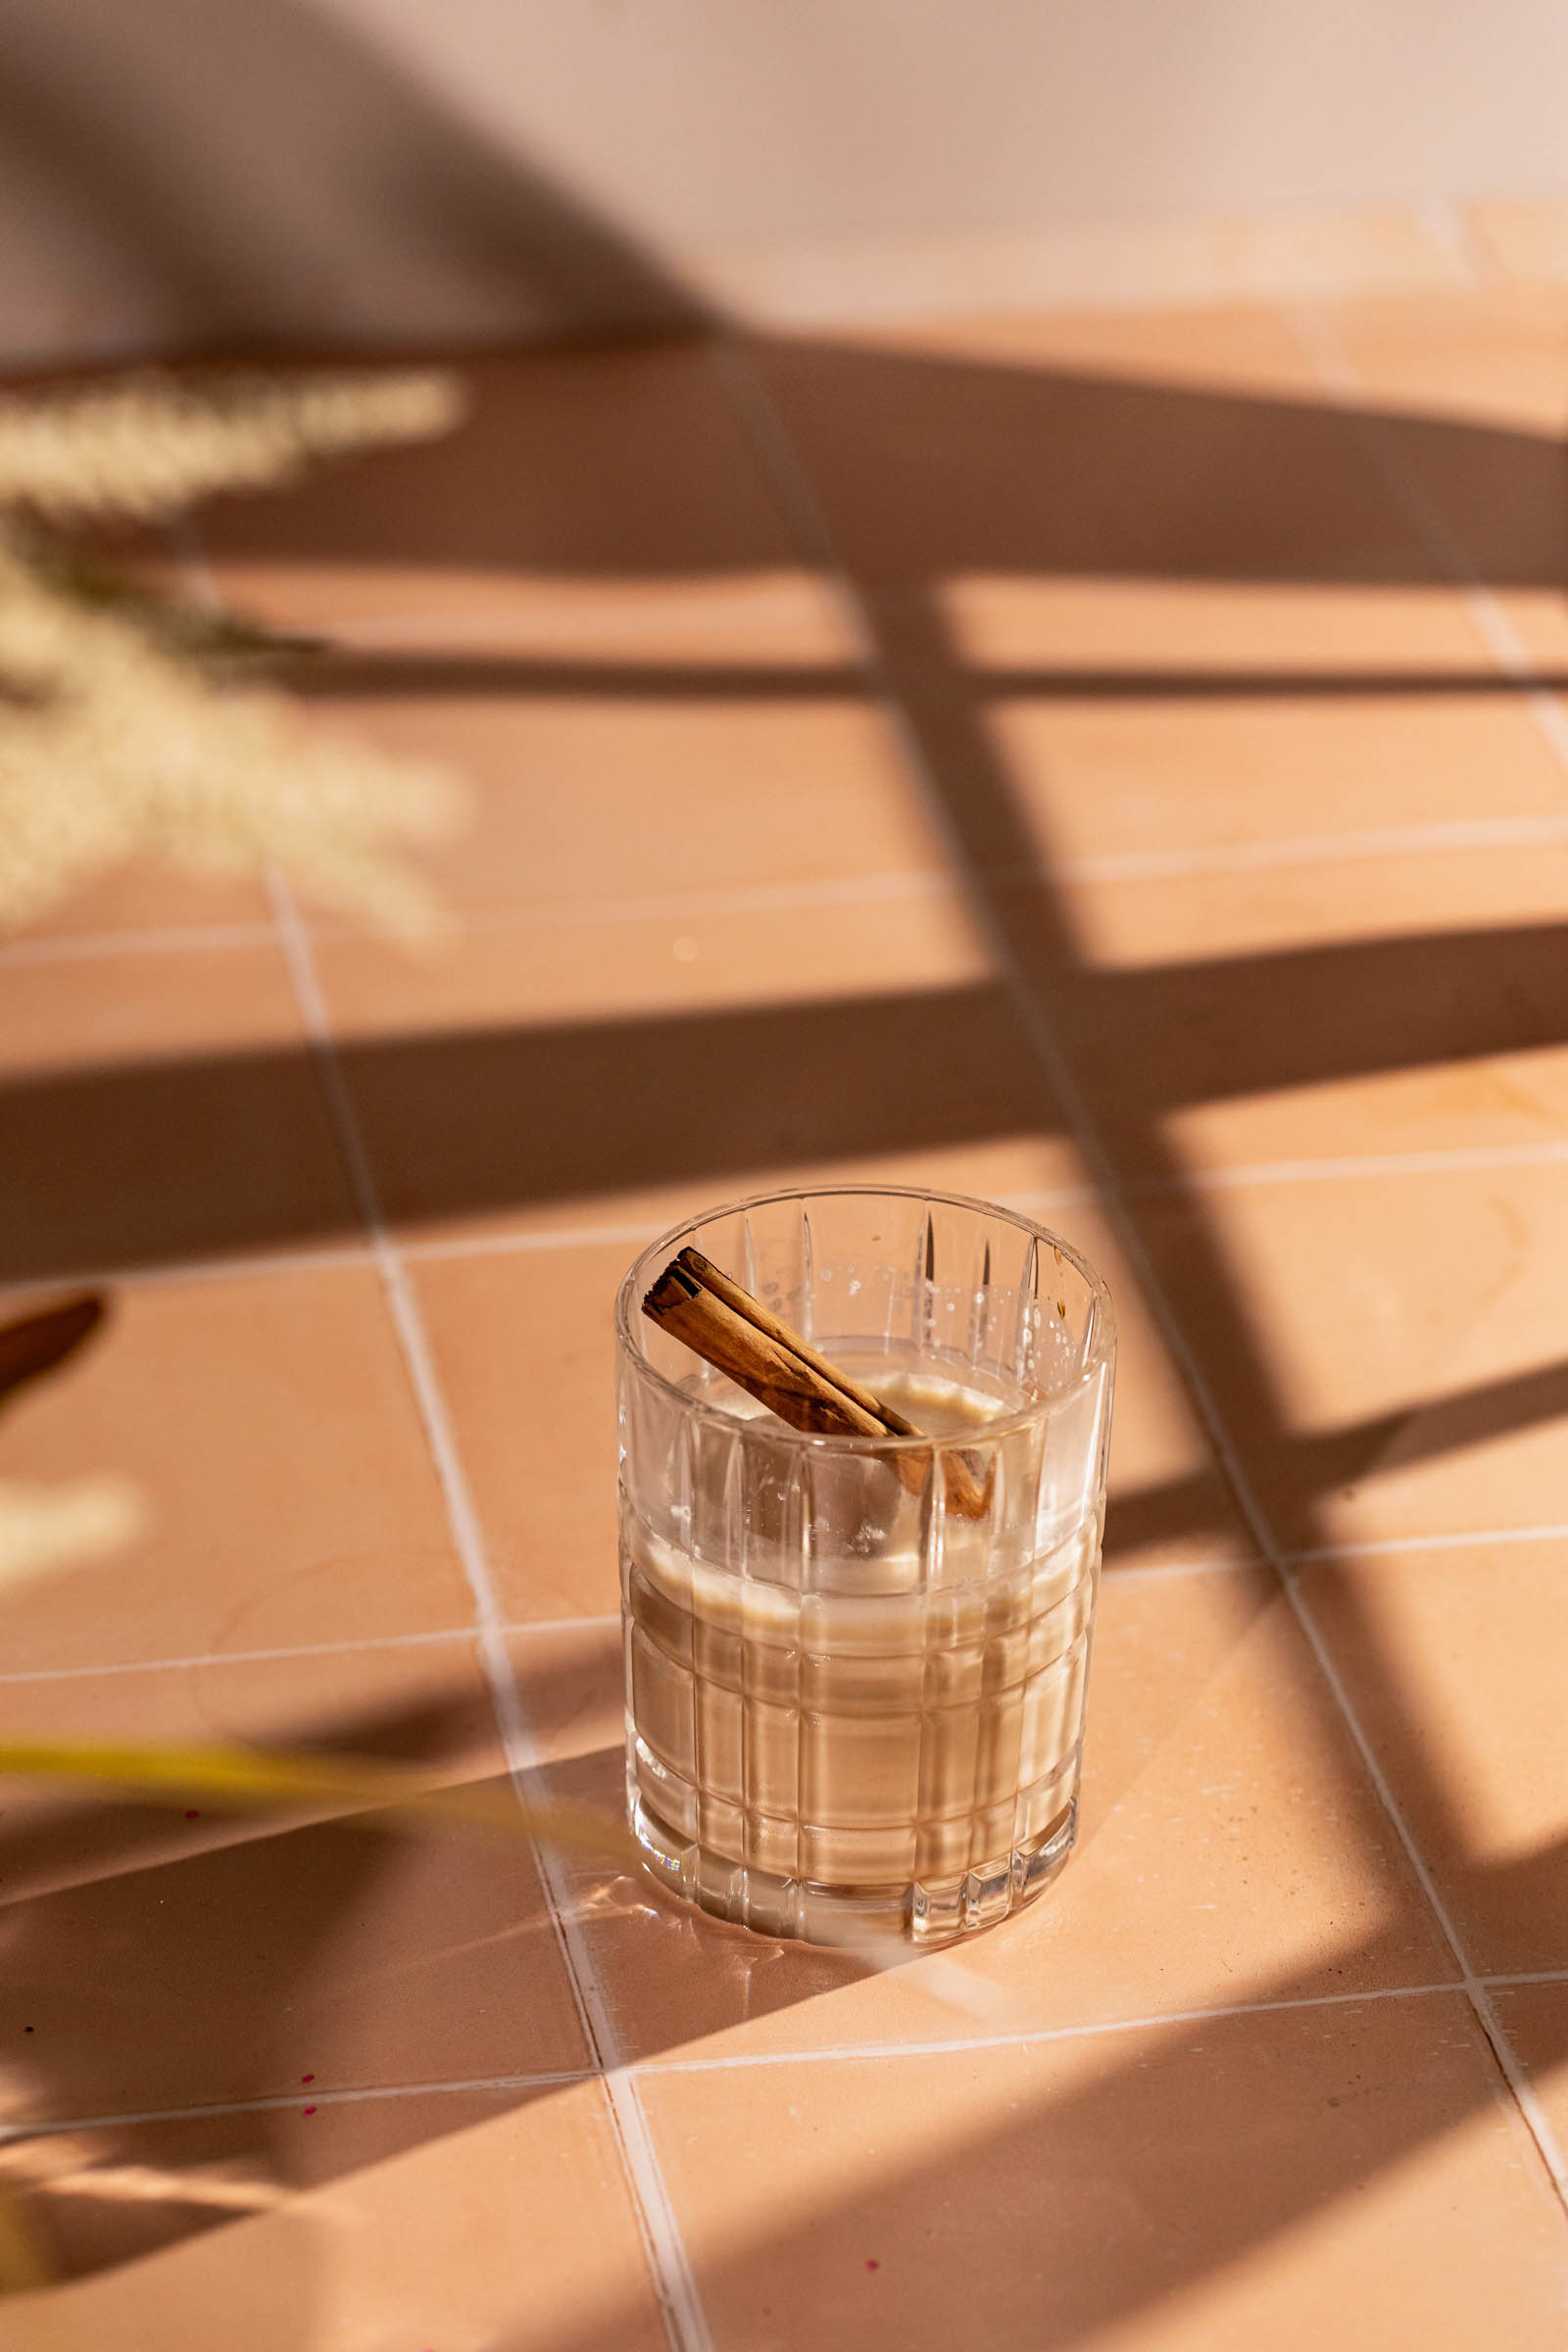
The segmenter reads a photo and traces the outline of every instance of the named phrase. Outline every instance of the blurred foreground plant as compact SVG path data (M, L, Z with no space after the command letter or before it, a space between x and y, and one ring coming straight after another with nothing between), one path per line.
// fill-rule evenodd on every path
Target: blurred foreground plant
M0 1781L15 1777L87 1787L112 1800L192 1802L222 1812L356 1819L368 1829L407 1834L426 1829L536 1841L628 1872L636 1867L637 1850L625 1824L613 1817L512 1786L434 1786L415 1772L367 1760L214 1746L75 1740L0 1740ZM0 2180L0 2297L48 2285L48 2267L34 2240L15 2192ZM0 2149L24 2137L23 2132L0 2134Z
M238 876L275 866L323 906L405 935L427 927L435 910L427 889L387 845L435 839L454 825L463 798L451 777L309 729L285 696L224 682L213 664L272 640L191 600L122 577L74 552L66 533L86 523L168 520L217 490L260 489L289 481L313 460L446 433L463 411L459 385L448 375L404 373L278 380L242 375L192 386L151 375L91 392L0 399L0 927L37 916L86 881L139 854L190 870Z
M396 1832L425 1826L511 1837L531 1836L561 1848L633 1866L638 1850L624 1823L599 1812L519 1791L515 1785L469 1788L435 1785L419 1773L368 1760L220 1746L74 1740L0 1740L0 1778L16 1776L89 1785L111 1798L131 1802L165 1798L172 1804L194 1798L221 1812L302 1812L368 1817L368 1825Z

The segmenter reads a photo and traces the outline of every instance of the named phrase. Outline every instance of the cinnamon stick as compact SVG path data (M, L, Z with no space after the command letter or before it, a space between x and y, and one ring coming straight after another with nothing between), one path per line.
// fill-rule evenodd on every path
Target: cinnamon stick
M667 1266L643 1300L643 1311L794 1427L820 1434L914 1437L922 1434L911 1422L827 1359L813 1346L699 1252L686 1248ZM995 1466L982 1483L969 1456L948 1454L945 1499L961 1516L978 1519L989 1509ZM911 1493L922 1491L932 1457L923 1451L892 1456L899 1477Z
M911 1437L920 1434L914 1425L822 1355L812 1345L694 1249L686 1248L674 1262L684 1268L704 1289L816 1372L825 1382L867 1413L889 1434Z

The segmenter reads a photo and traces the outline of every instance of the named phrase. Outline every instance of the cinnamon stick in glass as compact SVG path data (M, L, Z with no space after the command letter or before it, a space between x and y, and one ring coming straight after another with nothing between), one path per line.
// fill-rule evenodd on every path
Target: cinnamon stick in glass
M685 1249L670 1262L643 1299L643 1312L794 1427L817 1434L916 1437L922 1434L912 1423L834 1364L798 1333L695 1250ZM963 1454L952 1450L946 1457L947 1505L968 1519L984 1517L991 1499L991 1475L982 1484ZM922 1491L932 1457L925 1451L891 1456L900 1479L911 1494Z

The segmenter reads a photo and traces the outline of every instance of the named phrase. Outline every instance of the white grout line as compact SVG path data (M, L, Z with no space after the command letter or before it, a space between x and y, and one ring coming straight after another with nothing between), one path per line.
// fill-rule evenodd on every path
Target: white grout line
M1111 853L1054 860L1054 873L1067 883L1175 878L1461 852L1568 844L1568 816L1540 815L1503 818L1443 821L1308 836L1279 837L1245 843Z
M946 896L952 892L951 876L935 869L928 871L892 871L814 881L746 885L679 893L629 894L615 898L572 900L558 897L545 903L447 906L437 926L459 934L667 920L677 921L772 911L793 912ZM347 923L316 925L323 935L345 938L356 936Z
M479 1639L471 1622L466 1625L399 1635L368 1636L359 1639L243 1650L203 1652L143 1660L122 1660L0 1673L0 1687L128 1675L210 1669L227 1666L290 1661L303 1658L420 1648ZM618 1612L540 1620L505 1620L502 1629L509 1638L586 1631L619 1625Z
M1458 1981L1240 2002L1063 2026L941 2039L842 2044L689 2058L661 2058L642 2061L638 2071L648 2075L684 2074L827 2062L971 2054L982 2050L1022 2048L1261 2015L1448 1995L1463 1997L1463 1985Z
M1113 1564L1104 1564L1102 1571L1103 1584L1119 1586L1177 1580L1183 1577L1254 1574L1267 1569L1269 1563L1257 1556L1221 1556L1185 1561L1154 1562L1142 1566L1118 1567Z
M36 1275L0 1285L0 1300L59 1292L63 1287L102 1289L150 1290L206 1281L249 1280L257 1277L373 1267L373 1255L367 1243L357 1242L311 1249L270 1251L259 1250L255 1255L182 1260L152 1266L131 1264L106 1267L72 1267L51 1276Z
M428 1632L239 1651L198 1653L142 1660L124 1660L33 1670L11 1671L0 1674L0 1686L7 1686L206 1669L225 1666L290 1661L298 1658L416 1648L475 1639L470 1625Z
M1248 1163L1193 1172L1182 1179L1119 1178L1111 1188L1085 1183L999 1196L1002 1204L1027 1214L1106 1204L1107 1198L1156 1200L1191 1191L1244 1190L1299 1183L1333 1183L1568 1164L1567 1141ZM167 1265L100 1267L0 1284L0 1299L57 1291L64 1285L135 1289L375 1266L374 1250L367 1241L262 1252L247 1256L180 1260ZM662 1216L635 1221L400 1239L397 1250L405 1264L574 1250L611 1246L639 1248L658 1237L669 1220Z
M306 931L285 882L274 875L271 887L280 937L304 1020L318 1055L342 1146L445 1501L451 1533L472 1593L479 1649L511 1776L525 1803L539 1779L540 1760L507 1647L506 1624L492 1582L483 1535L412 1283L381 1212L373 1180L334 1045ZM552 1921L586 2040L601 2072L630 2195L665 2326L675 2352L711 2352L711 2343L676 2217L636 2082L619 2056L617 2040L585 1939L572 1917L569 1883L560 1856L546 1843L534 1847Z
M1535 1984L1568 1984L1568 1967L1544 1970L1489 1973L1480 1980L1491 1989L1505 1990L1515 1986Z
M0 946L0 966L74 960L129 955L195 953L263 947L275 951L276 933L270 925L259 922L213 926L169 926L132 931L84 933L80 935L13 940Z
M560 2070L540 2073L338 2089L319 2089L313 2083L288 2094L271 2094L251 2099L0 2125L0 2148L40 2138L81 2132L217 2119L247 2114L299 2112L302 2106L327 2107L456 2094L557 2088L598 2079L591 2070Z
M1418 1550L1463 1549L1568 1540L1568 1523L1547 1523L1537 1525L1486 1530L1417 1534L1380 1539L1349 1540L1281 1554L1293 1569L1345 1558L1384 1556Z
M1443 1997L1464 1998L1465 1986L1457 1980L1226 2003L1055 2027L918 2040L815 2044L777 2050L738 2050L710 2056L646 2058L635 2063L635 2075L644 2078L837 2063L866 2063L1020 2049L1274 2015ZM557 2070L332 2089L304 2086L298 2091L238 2100L23 2122L0 2127L0 2147L45 2136L208 2120L253 2113L297 2112L302 2104L328 2106L456 2095L556 2089L603 2080L597 2069ZM1483 1980L1498 1989L1531 1983L1568 1983L1568 1969Z
M1128 1197L1158 1198L1179 1190L1216 1191L1302 1183L1357 1181L1373 1177L1404 1178L1487 1170L1557 1165L1568 1162L1567 1140L1544 1143L1443 1149L1390 1153L1351 1154L1267 1162L1240 1163L1233 1167L1193 1171L1179 1186L1167 1180L1124 1179L1118 1189Z
M1556 814L1445 821L1229 844L1180 845L1158 850L1109 852L1058 858L1053 867L1058 879L1070 885L1196 877L1407 857L1470 854L1479 850L1568 846L1568 817ZM628 894L618 898L448 906L436 917L435 936L457 938L488 934L660 921L692 921L760 912L795 912L945 897L953 892L952 876L946 872L895 871L810 882L747 885L677 894ZM0 944L0 966L107 958L122 956L232 952L275 945L275 932L264 922L212 926L176 926L21 940ZM1038 879L1033 869L1000 865L977 870L997 887L1030 887ZM323 942L364 939L364 931L334 918L316 917L309 928ZM1497 619L1511 640L1512 628L1498 608Z
M559 1251L615 1245L637 1249L658 1238L670 1222L667 1215L659 1219L602 1226L586 1225L518 1233L476 1234L409 1241L400 1244L404 1258L420 1262Z
M1545 2116L1501 2029L1486 1987L1475 1976L1452 1922L1256 1496L1203 1373L1117 1186L1115 1164L1089 1112L1070 1064L1013 955L1005 931L991 913L981 878L973 875L954 820L880 654L872 613L861 598L861 621L885 704L933 822L946 839L956 871L969 878L976 911L1039 1060L1068 1119L1091 1174L1105 1197L1107 1217L1173 1360L1178 1365L1245 1523L1275 1572L1462 1978L1464 1990L1559 2195L1568 2207L1568 2169ZM764 387L742 354L732 349L722 354L743 422L749 424L759 461L808 547L820 548L855 593L853 577L839 560L830 530Z

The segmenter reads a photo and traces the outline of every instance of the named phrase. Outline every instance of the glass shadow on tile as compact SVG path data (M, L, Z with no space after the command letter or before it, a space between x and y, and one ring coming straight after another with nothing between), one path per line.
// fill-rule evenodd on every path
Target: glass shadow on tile
M1061 1879L1025 1912L928 1964L915 1954L892 1974L854 1955L778 1941L716 1922L634 1878L584 1867L573 1872L578 1932L622 2049L634 2058L755 2056L1055 2033L1190 2010L1310 2000L1451 1982L1455 1966L1283 1594L1265 1573L1230 1570L1104 1580L1096 1638L1078 1846ZM514 1636L520 1685L556 1788L605 1809L623 1804L620 1629L615 1625Z
M1561 2209L1461 1993L1283 2013L1250 2013L1023 2047L691 2072L649 2070L644 2095L716 2343L728 2347L774 2339L781 2322L830 2352L884 2338L920 2352L960 2339L1056 2349L1103 2338L1151 2352L1239 2352L1261 2343L1398 2341L1541 2352L1560 2324Z

